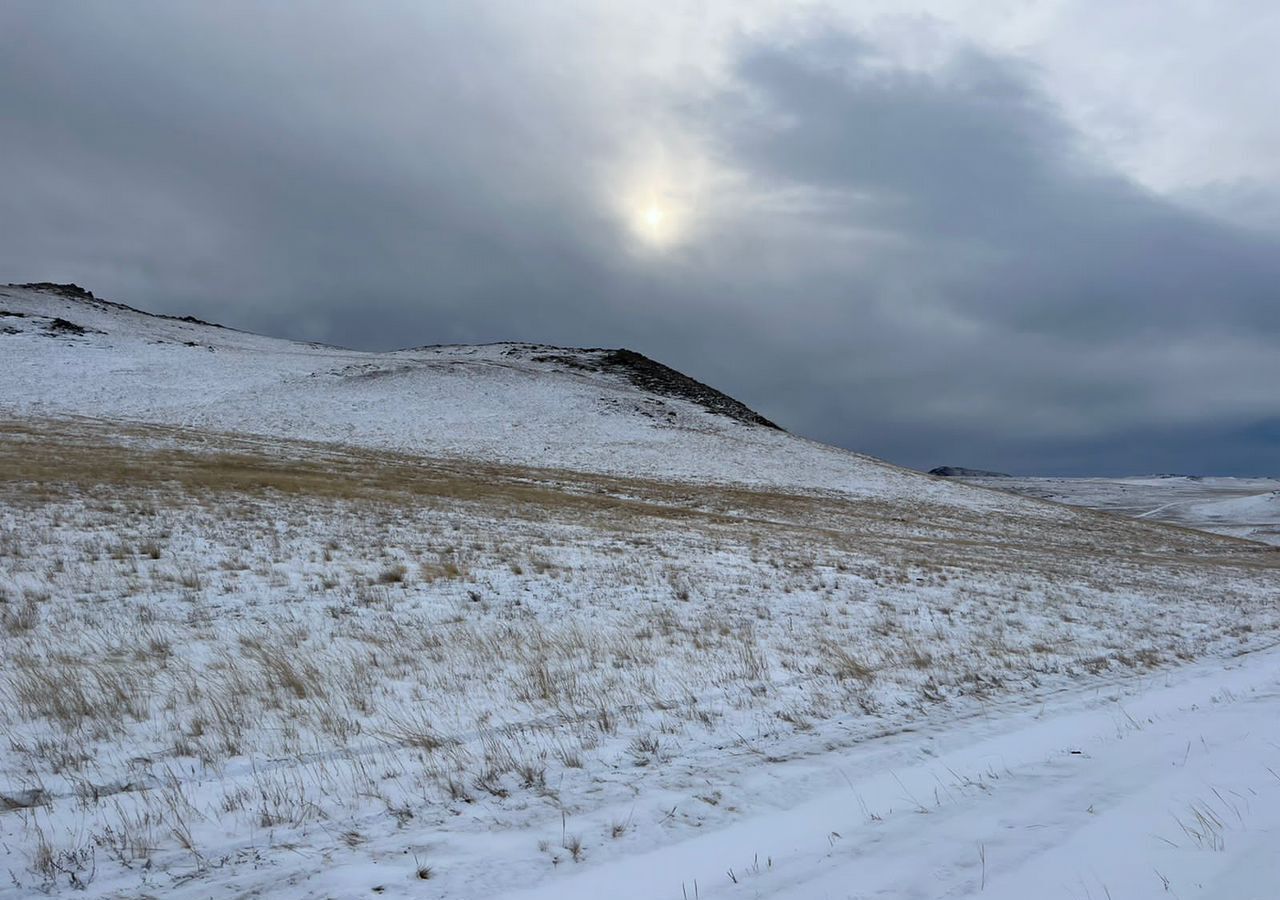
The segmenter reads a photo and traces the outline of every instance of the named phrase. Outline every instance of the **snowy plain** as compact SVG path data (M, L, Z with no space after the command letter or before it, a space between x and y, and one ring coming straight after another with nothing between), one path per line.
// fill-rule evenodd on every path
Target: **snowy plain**
M55 291L0 287L0 872L0 895L324 897L1264 897L1275 883L1280 759L1280 554L1268 546L1024 498L930 477L730 418L591 366L599 353L508 345L366 354L285 342L144 314Z
M1262 478L1165 475L1115 478L1011 477L978 477L961 479L967 483L1086 508L1107 511L1140 519L1149 519L1280 546L1280 478Z

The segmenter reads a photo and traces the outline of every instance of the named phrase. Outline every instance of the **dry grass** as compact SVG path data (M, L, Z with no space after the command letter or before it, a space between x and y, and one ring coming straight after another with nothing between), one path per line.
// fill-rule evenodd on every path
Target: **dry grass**
M482 798L518 816L528 803L569 807L586 797L629 798L637 780L724 763L724 745L742 742L750 762L830 745L829 720L863 715L869 733L948 704L1270 640L1277 627L1277 555L1238 542L1058 510L1001 524L955 508L905 510L881 503L407 458L299 444L252 442L159 429L117 431L81 424L0 426L0 794L35 798L0 818L5 840L27 855L29 884L74 884L94 876L83 849L100 848L99 866L211 868L228 832L257 847L289 843L316 826L345 846L362 846L382 829L443 827ZM85 823L82 834L48 827L49 815ZM581 838L559 842L573 860L589 851Z

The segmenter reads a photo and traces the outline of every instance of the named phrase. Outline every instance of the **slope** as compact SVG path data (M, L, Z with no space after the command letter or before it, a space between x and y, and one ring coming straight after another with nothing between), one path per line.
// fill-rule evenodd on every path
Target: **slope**
M734 400L631 351L580 350L521 344L428 347L384 353L369 353L267 338L190 320L155 316L102 301L72 286L0 287L0 414L19 417L71 415L341 443L436 457L473 459L625 475L835 491L854 496L921 496L982 505L985 495L787 434Z

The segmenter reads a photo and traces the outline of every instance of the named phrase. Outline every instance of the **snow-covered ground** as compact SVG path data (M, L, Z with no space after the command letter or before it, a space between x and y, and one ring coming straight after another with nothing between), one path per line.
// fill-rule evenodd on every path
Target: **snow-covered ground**
M624 857L503 895L510 898L764 897L793 900L876 897L1153 898L1269 900L1280 886L1280 652L1273 649L1163 675L1130 678L1055 696L1037 704L997 704L966 721L947 721L781 766L742 785L764 807L728 827Z
M0 287L0 735L0 897L59 892L118 897L1146 897L1266 897L1276 866L1280 554L1269 547L926 477L719 412L725 408L643 385L593 352L515 345L366 354L280 341L134 312L61 292Z
M1149 476L1120 478L1005 477L993 478L963 478L968 483L1077 506L1107 511L1142 519L1149 519L1272 544L1280 547L1280 479L1195 476Z
M619 373L590 370L599 354L524 344L433 347L387 353L367 353L274 339L187 321L163 318L53 291L27 289L0 285L0 415L23 417L83 416L348 444L436 457L477 458L524 465L707 482L712 481L834 491L856 496L929 496L972 505L984 503L984 494L902 470L881 461L719 415L685 399L641 390Z
M1157 682L1180 663L1228 659L1280 636L1278 563L1268 548L1061 507L1062 519L917 501L907 504L586 475L138 427L28 422L6 424L0 444L0 804L0 863L13 873L0 893L82 888L94 894L489 897L537 887L557 896L599 896L601 878L641 897L824 890L846 877L827 870L866 842L814 845L815 829L884 836L888 862L861 878L903 885L920 825L893 825L903 802L875 787L900 778L923 806L937 801L906 769L910 752L941 751L1025 728L1028 709L1069 709L1068 698ZM966 779L1007 775L956 760L937 797L980 799ZM943 853L929 882L973 887ZM654 894L639 886L628 857L668 851L646 867ZM1027 851L982 834L1006 864ZM724 832L723 856L704 856L701 836ZM947 804L918 821L945 822ZM871 766L888 747L889 774ZM884 832L856 830L879 816ZM931 855L961 823L926 846ZM856 787L832 794L835 777ZM1063 807L1055 828L1075 822Z

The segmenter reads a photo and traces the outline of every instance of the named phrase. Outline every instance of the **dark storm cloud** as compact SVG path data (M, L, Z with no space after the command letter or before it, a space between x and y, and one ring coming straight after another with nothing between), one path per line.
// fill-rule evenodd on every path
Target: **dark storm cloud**
M1276 399L1279 259L1275 243L1193 214L1140 189L1097 162L1036 86L1034 72L969 49L939 71L908 72L879 57L875 45L845 36L739 45L725 88L683 80L646 89L736 178L703 197L697 230L665 252L636 255L607 200L612 160L627 152L648 111L620 106L598 57L579 52L593 37L573 15L531 37L518 9L446 4L308 7L308 16L273 5L79 5L13 3L0 10L0 178L0 280L76 280L103 295L159 311L195 314L262 331L370 348L460 340L523 339L636 347L736 393L793 430L918 466L948 463L1026 470L1254 469L1278 449Z
M1280 375L1280 243L1192 213L1137 187L1088 157L1080 140L1034 87L1033 73L970 51L928 75L893 68L857 39L829 38L795 45L747 47L738 59L736 90L718 99L713 116L733 162L760 183L784 184L821 202L828 230L866 228L870 259L850 264L843 280L808 281L796 270L791 290L807 298L792 309L822 308L805 369L827 380L807 419L820 436L918 465L957 455L1026 471L1141 466L1142 453L1169 466L1247 470L1280 456L1274 444L1245 453L1223 435L1238 435L1280 411L1280 394L1271 387ZM1058 445L1076 448L1074 459L1048 449Z
M877 223L934 252L979 251L960 279L947 278L949 300L968 313L1001 326L1091 339L1112 329L1138 326L1176 328L1233 321L1280 330L1280 304L1274 302L1280 267L1277 245L1181 210L1089 162L1046 99L1030 87L1026 72L975 53L962 54L940 73L925 76L881 69L872 49L854 41L829 41L791 51L760 47L746 53L737 70L765 108L763 116L748 117L729 137L738 158L769 177L792 179L826 192L854 192L874 198Z
M6 85L3 114L12 135L0 152L14 190L5 192L6 269L51 271L171 312L195 303L202 314L364 346L385 346L414 333L441 339L475 336L489 305L518 327L534 318L551 287L561 314L572 314L585 293L559 294L564 283L593 287L599 277L591 208L568 168L575 151L590 159L592 134L570 148L575 121L487 30L484 23L439 10L426 22L410 6L384 7L379 14L337 9L320 18L281 14L282 7L205 8L156 3L141 17L105 5L8 13L0 75Z

